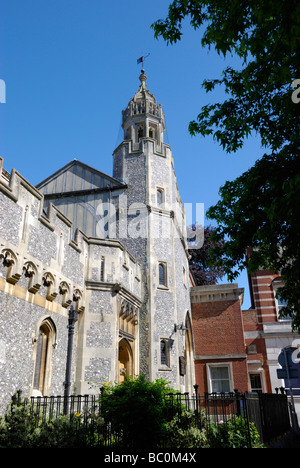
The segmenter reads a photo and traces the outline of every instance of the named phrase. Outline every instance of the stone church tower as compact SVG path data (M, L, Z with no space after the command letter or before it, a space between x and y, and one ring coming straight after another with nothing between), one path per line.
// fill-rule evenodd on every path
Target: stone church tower
M113 176L127 185L126 198L123 205L119 205L118 218L119 238L141 265L142 275L142 304L140 310L139 340L140 346L139 371L148 374L152 379L162 377L169 379L176 388L191 392L194 381L194 368L190 301L188 256L186 240L185 214L177 186L171 149L164 141L165 122L162 107L148 90L146 84L147 78L143 69L140 76L141 85L122 114L122 125L124 132L124 140L113 153Z

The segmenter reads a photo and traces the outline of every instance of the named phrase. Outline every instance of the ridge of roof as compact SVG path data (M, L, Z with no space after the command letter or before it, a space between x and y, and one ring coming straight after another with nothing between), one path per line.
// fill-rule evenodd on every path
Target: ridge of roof
M75 165L79 165L88 169L110 180L116 185L121 187L127 185L115 178L91 166L76 159L74 159L68 163L40 182L36 185L36 188L39 189L45 185L48 182L60 174L61 174L70 168Z

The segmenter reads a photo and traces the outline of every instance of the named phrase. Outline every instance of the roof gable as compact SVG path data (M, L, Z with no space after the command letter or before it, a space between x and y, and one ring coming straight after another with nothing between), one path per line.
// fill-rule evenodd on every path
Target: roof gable
M120 188L124 187L124 184L118 180L86 164L75 159L35 186L44 194L60 194L81 191L86 191L98 189L104 189Z

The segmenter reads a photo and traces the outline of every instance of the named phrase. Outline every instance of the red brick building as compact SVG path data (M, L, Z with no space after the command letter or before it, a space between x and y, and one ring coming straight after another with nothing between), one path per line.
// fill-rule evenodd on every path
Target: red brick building
M199 393L209 392L232 391L237 388L240 392L250 391L275 392L275 389L283 386L287 388L292 385L296 406L300 405L300 378L288 382L277 377L277 370L281 368L278 358L283 348L295 353L299 351L300 345L300 336L292 330L290 318L280 319L279 311L283 304L276 296L276 292L282 284L282 279L278 275L268 271L259 271L249 276L249 285L251 301L251 308L247 310L242 310L243 296L244 290L236 284L224 284L208 286L191 287L192 316L195 352L195 374L196 382L199 386ZM300 377L300 362L294 364L299 370Z
M241 308L243 296L243 289L239 288L237 284L226 284L220 285L192 287L191 292L192 312L195 349L195 372L196 382L199 386L199 393L208 392L232 391L237 388L240 392L249 391L246 350L244 337L243 318Z

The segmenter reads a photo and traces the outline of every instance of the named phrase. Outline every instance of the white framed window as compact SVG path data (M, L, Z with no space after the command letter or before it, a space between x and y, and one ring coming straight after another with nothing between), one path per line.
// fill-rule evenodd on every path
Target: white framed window
M249 374L250 388L251 392L262 393L263 391L263 383L262 376L261 372L250 372Z
M207 365L208 389L210 393L232 392L233 390L232 368L231 363L212 363Z
M279 289L283 287L284 285L281 279L279 278L274 280L272 284L274 296L276 307L277 317L279 321L288 321L292 320L292 315L283 317L280 315L281 309L283 309L287 304L287 302L281 297L279 293Z

